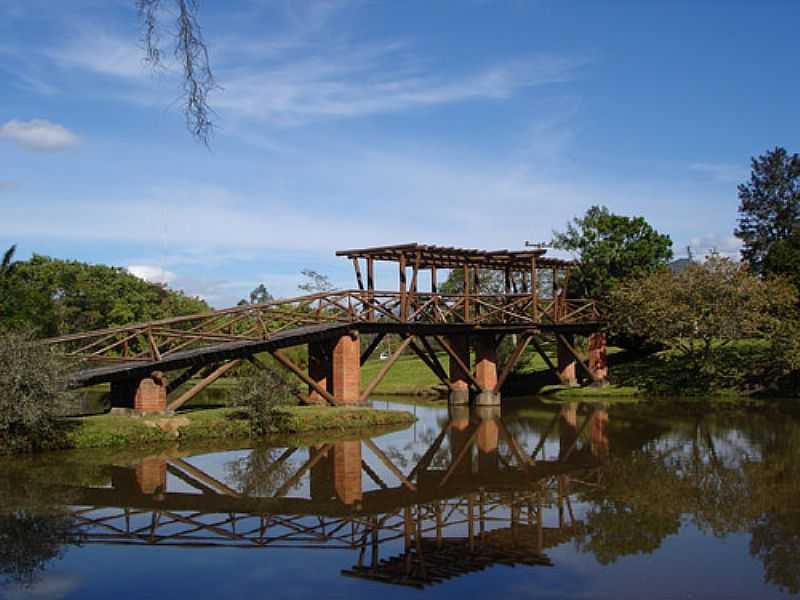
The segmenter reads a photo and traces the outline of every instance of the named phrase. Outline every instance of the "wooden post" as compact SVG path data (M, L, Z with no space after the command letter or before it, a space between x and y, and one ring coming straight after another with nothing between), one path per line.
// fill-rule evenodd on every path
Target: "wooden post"
M406 274L406 262L405 255L401 253L399 260L399 282L401 317L401 321L405 322L407 319L407 297Z
M367 283L369 307L368 312L368 321L375 321L375 311L373 307L374 299L374 291L375 287L374 282L374 261L372 257L367 258Z
M470 322L471 317L470 304L470 278L469 267L465 264L463 268L464 292L464 318L465 322Z

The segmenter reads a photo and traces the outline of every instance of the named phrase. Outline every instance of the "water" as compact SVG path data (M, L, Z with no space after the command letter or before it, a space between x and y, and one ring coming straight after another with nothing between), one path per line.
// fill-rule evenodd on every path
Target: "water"
M390 402L374 404L415 411L418 423L401 431L326 440L295 448L284 441L249 449L231 441L226 447L125 451L65 452L7 461L0 466L0 596L11 599L34 598L299 598L492 597L575 598L780 598L800 593L800 425L785 415L652 416L636 408L585 404L549 405L529 402L496 410L470 411Z

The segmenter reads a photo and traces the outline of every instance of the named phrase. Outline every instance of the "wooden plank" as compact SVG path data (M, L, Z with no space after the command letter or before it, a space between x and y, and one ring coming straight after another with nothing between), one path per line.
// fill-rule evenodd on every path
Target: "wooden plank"
M360 365L363 366L374 352L385 337L387 333L378 333L369 345L361 355L360 360Z

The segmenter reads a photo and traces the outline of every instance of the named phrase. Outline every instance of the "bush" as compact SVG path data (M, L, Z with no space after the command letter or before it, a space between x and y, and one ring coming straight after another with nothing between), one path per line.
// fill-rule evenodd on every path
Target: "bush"
M248 409L254 435L262 435L268 432L274 407L297 404L296 395L299 389L295 382L288 379L288 375L277 366L270 362L239 379L232 404Z
M50 349L35 343L29 334L1 333L0 338L0 453L31 451L57 447L63 431L59 426L58 416L67 402L66 377L67 361L52 353Z

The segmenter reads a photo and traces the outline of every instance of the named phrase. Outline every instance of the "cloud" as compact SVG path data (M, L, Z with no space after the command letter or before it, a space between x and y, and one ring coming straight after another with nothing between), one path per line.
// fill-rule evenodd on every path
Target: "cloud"
M77 136L63 126L43 119L33 119L29 121L10 120L0 127L0 136L13 140L20 146L29 150L42 151L59 151L76 145L80 142Z
M713 181L721 183L739 183L744 181L747 176L747 172L746 168L740 165L726 163L704 162L690 164L690 170L707 177Z
M175 273L166 270L159 266L153 265L139 264L141 265L130 265L127 267L127 271L139 278L152 283L167 284L175 280L176 277Z
M286 125L295 125L328 118L351 118L473 100L500 100L508 98L522 88L570 80L583 61L554 56L544 55L488 66L456 77L444 78L417 67L396 54L403 45L387 44L356 49L346 48L329 52L328 56L290 61L279 66L255 68L226 75L224 71L220 77L224 90L214 99L214 107L227 110L236 115Z
M692 248L692 252L699 257L703 257L716 252L723 256L731 258L738 258L742 247L742 243L740 239L732 235L728 236L723 236L716 233L708 233L703 235L691 238L689 244Z
M134 40L120 37L103 32L98 29L87 27L73 37L69 43L61 47L45 51L46 55L59 65L72 68L84 69L101 75L132 79L146 79L149 71L143 59L144 53Z

